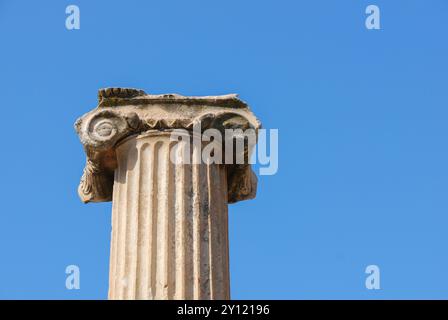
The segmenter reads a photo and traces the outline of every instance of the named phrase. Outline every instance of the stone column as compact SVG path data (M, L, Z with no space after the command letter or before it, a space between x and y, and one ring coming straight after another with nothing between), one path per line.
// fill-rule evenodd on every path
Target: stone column
M233 202L253 198L256 190L256 179L247 161L241 164L204 162L194 143L186 145L185 141L191 142L207 129L217 129L220 133L228 129L259 129L259 123L244 103L233 95L214 97L186 97L175 95L147 95L142 90L116 88L100 90L98 108L79 118L75 125L86 152L87 162L79 189L80 198L85 202L113 201L109 288L109 299L230 299L228 227L227 204ZM182 129L183 141L173 141L172 132L176 129ZM224 152L228 152L219 140L212 142ZM199 133L193 130L198 124L202 127ZM246 146L243 152L247 155L250 151L250 146ZM209 142L199 140L201 148Z
M117 146L117 166L113 193L112 234L109 299L229 299L228 247L227 228L227 192L226 169L224 165L210 164L183 164L182 158L177 165L170 160L171 152L180 158L185 154L180 144L170 141L170 131L149 131L140 135L129 137Z

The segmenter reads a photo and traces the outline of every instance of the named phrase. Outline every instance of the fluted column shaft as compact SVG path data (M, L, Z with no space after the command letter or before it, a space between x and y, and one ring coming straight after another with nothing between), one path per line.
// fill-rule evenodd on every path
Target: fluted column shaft
M129 137L116 147L117 167L115 174L113 188L112 233L109 282L109 299L229 299L229 265L227 201L227 184L226 169L224 165L200 163L194 165L181 160L187 155L193 157L194 152L193 148L186 153L185 148L181 143L170 141L170 131L149 131L143 134ZM181 163L172 161L170 154L174 154Z

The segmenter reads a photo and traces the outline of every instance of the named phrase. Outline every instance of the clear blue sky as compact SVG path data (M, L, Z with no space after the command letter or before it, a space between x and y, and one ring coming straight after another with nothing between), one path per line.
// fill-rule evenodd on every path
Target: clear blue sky
M186 95L211 95L237 92L250 105L266 127L279 129L279 171L275 176L260 176L257 199L230 206L231 293L233 299L386 298L448 298L448 41L448 2L444 0L396 1L310 1L204 1L66 1L0 1L0 41L1 133L0 298L106 299L107 295L111 203L84 205L79 201L76 190L86 159L73 127L76 118L96 106L97 88L112 86L138 87L150 93L174 92ZM364 25L365 7L374 3L381 8L381 30L367 30ZM68 31L65 27L65 7L70 4L77 4L81 11L81 30ZM372 264L379 265L381 272L381 290L375 291L365 289L365 267ZM81 269L81 290L65 289L65 266L76 263Z

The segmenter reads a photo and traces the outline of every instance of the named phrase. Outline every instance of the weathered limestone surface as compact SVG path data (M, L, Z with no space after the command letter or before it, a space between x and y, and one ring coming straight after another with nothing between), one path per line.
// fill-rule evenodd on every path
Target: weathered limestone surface
M186 156L196 158L195 148L186 148L184 143L171 141L170 136L174 129L186 129L186 139L192 141L196 134L192 129L200 123L202 132L211 127L222 132L226 129L257 129L261 126L246 104L233 95L208 97L185 97L177 95L148 95L137 89L110 88L99 90L99 106L76 121L75 126L87 155L87 161L78 191L83 202L113 201L109 294L110 299L230 299L227 203L253 198L256 191L256 178L249 164L210 164L183 161ZM246 148L242 151L246 156L252 151ZM178 161L173 162L169 157L172 153Z
M118 168L115 173L112 240L110 272L110 285L109 298L117 299L229 299L229 291L227 221L227 204L222 200L227 198L226 172L223 165L191 164L173 164L170 160L170 152L174 151L179 158L183 156L183 147L175 149L178 145L170 141L169 132L157 131L149 131L141 135L130 137L117 147Z

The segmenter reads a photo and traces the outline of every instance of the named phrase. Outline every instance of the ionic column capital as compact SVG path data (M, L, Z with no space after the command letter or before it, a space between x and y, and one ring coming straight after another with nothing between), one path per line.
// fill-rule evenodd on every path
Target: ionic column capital
M83 145L87 157L86 166L78 190L82 202L96 202L111 201L114 179L114 171L117 167L116 147L118 143L127 137L150 130L161 130L184 129L192 131L196 125L200 125L201 131L213 128L218 130L224 134L225 129L254 129L256 135L261 125L246 103L242 101L234 94L220 96L188 97L175 94L153 95L147 94L142 90L122 88L109 88L98 90L98 106L78 119L75 124L75 128ZM252 198L256 195L256 178L249 164L227 164L228 198L229 203Z

